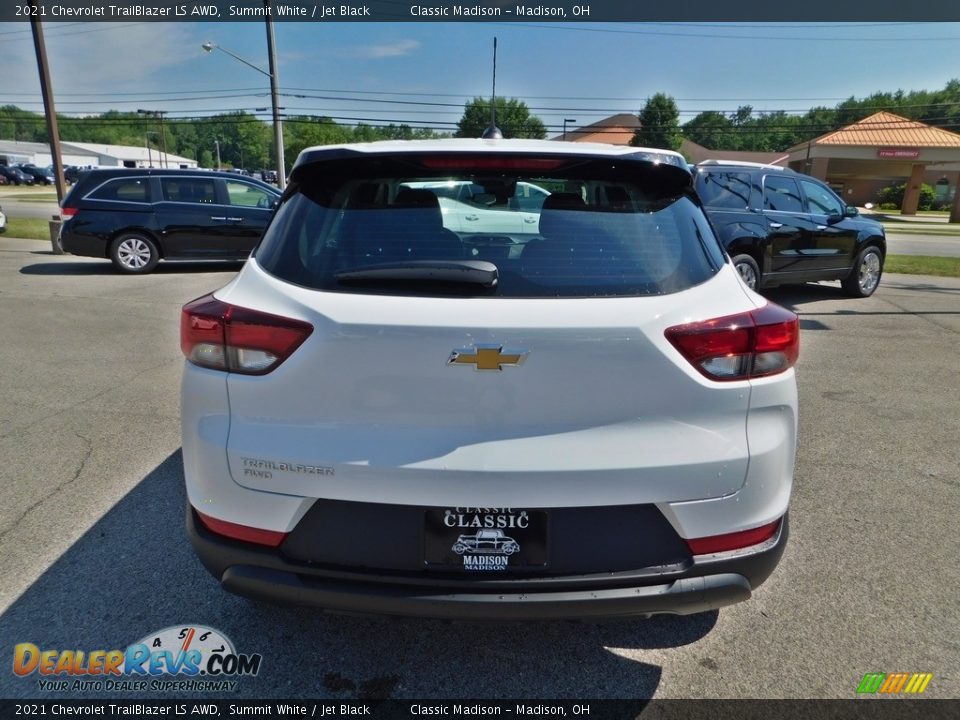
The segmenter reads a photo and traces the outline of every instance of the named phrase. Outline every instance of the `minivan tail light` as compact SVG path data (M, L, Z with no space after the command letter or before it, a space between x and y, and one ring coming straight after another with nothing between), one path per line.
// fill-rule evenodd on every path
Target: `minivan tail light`
M198 366L231 372L253 375L261 375L271 372L290 356L312 334L313 326L308 323L233 305L218 300L211 294L192 301L183 307L181 317L181 348L188 361Z
M763 377L784 372L796 363L799 353L799 321L796 314L774 303L768 303L764 307L744 313L671 327L664 334L674 347L701 373L712 380L729 381Z

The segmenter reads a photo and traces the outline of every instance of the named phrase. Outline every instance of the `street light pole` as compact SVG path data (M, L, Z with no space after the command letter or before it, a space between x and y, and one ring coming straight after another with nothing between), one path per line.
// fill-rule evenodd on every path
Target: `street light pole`
M266 76L270 79L273 126L274 132L274 151L276 163L278 187L282 190L286 184L286 177L282 123L280 118L279 95L279 84L274 33L272 19L272 12L270 0L263 0L266 11L266 21L269 68L268 72L214 42L208 41L202 44L203 50L209 53L216 49L221 51Z
M564 118L563 123L563 140L567 142L567 123L575 123L578 121L575 119Z
M217 171L221 170L221 161L220 150L219 139L214 139L215 145L216 153Z
M271 95L273 114L275 153L278 175L277 180L279 189L283 190L286 184L285 179L286 175L285 166L283 134L279 111L279 84L274 33L270 0L264 0L266 12L266 23L269 65L269 74L271 86Z

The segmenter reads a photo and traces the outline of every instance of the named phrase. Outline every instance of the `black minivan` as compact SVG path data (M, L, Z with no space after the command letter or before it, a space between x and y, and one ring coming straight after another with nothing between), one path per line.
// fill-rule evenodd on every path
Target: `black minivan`
M200 170L148 169L95 169L83 174L62 203L63 222L59 238L64 251L76 255L110 259L120 272L134 274L150 273L161 259L245 259L263 234L280 194L276 188L257 180L230 173Z

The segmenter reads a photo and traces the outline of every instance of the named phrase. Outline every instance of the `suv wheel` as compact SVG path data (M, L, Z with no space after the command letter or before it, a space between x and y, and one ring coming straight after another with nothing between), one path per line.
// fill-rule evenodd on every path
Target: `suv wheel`
M744 254L733 256L732 261L734 267L738 272L743 280L751 289L756 290L758 289L760 274L759 268L756 262L751 256Z
M842 282L842 287L845 293L852 297L863 298L871 296L878 286L883 271L883 257L879 249L874 246L868 246L859 253L851 273Z
M151 272L156 266L159 261L159 251L154 241L145 235L138 233L130 233L119 236L113 243L110 252L111 259L117 269L121 272L129 274L145 274Z

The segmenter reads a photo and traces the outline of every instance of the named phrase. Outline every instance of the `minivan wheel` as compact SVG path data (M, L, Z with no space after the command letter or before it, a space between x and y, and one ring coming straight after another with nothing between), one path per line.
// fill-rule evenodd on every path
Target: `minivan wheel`
M751 289L757 290L759 282L760 274L759 268L756 262L751 256L744 254L740 254L732 258L733 265L744 281Z
M850 273L841 283L845 293L852 297L863 298L871 296L878 287L883 268L883 257L879 249L874 246L868 246L860 252Z
M110 256L115 267L121 272L129 274L145 274L151 272L156 266L159 261L159 251L154 241L145 235L138 233L130 233L119 236L111 245Z

